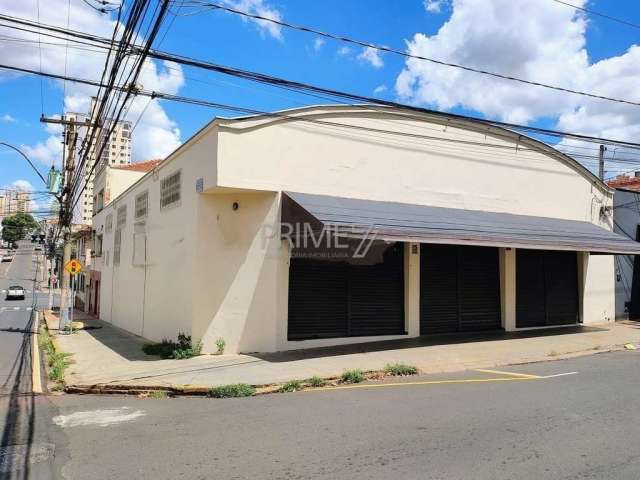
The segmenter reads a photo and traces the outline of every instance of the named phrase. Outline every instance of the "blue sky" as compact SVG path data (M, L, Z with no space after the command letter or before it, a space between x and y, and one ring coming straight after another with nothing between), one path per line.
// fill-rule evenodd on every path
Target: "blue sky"
M458 93L453 99L444 94L438 97L432 91L448 88L447 72L437 81L438 71L411 70L408 74L414 82L402 92L395 88L398 77L407 67L403 58L388 54L380 55L382 65L359 58L362 49L332 40L317 43L314 35L283 29L277 34L257 24L220 11L208 11L176 17L160 49L336 89L477 115L522 121L537 125L570 127L590 134L633 135L638 114L625 112L631 129L619 124L614 132L604 123L594 123L593 119L602 117L602 104L594 107L597 115L586 118L574 114L582 105L573 99L554 110L552 97L547 108L532 108L539 95L547 95L536 90L521 99L527 111L511 114L519 108L511 91L495 91L496 103L486 105L473 95L474 79L460 79L450 87ZM485 0L485 6L472 5L474 0L427 2L421 0L293 1L226 0L227 4L242 8L262 8L277 13L283 20L402 49L419 32L431 39L415 45L436 56L440 53L449 60L470 63L496 71L511 70L526 76L536 75L536 68L552 65L542 78L558 84L585 73L580 88L606 90L608 94L636 98L639 93L617 85L609 91L608 84L614 85L617 77L607 78L608 67L593 73L584 66L567 68L567 77L557 73L559 59L566 55L568 64L579 57L575 41L580 35L558 38L558 52L537 53L538 58L522 58L522 65L504 62L505 54L480 53L478 44L505 35L512 35L522 52L532 51L549 32L537 33L533 28L520 39L518 30L525 23L561 31L574 14L574 10L549 0L529 0L538 6L532 13L514 11L509 18L513 22L511 32L499 21L483 18L488 3L500 3L506 0ZM41 99L41 81L33 76L0 76L0 139L33 152L39 168L46 174L51 155L38 155L38 142L43 145L57 132L47 131L39 121L43 103L45 115L60 114L64 102L61 82L45 80ZM178 94L262 110L286 108L323 101L269 87L192 69L183 69L181 85L172 87ZM153 147L164 142L173 147L176 141L184 141L216 115L228 116L232 113L161 101L156 113L167 115L158 128L138 131L142 134L164 128L174 137L155 136L146 147L138 149L137 158L167 151ZM596 16L585 16L587 65L617 57L622 57L640 37L640 30L624 26ZM41 185L24 160L8 149L0 147L0 188L20 179L29 181L39 190ZM614 0L597 0L586 3L587 8L640 23L640 2L622 2ZM469 26L468 20L452 21L451 30L459 33L437 35L457 8L461 16L475 9L482 8L475 25ZM13 0L0 0L0 11L20 16L35 15L35 0L27 0L18 12ZM74 9L83 9L81 0L70 0ZM416 86L426 78L429 91ZM464 42L457 50L446 43ZM0 48L12 48L12 44L0 41ZM43 9L56 8L50 2L43 3ZM617 109L604 114L619 115ZM633 76L640 71L634 70L626 74ZM13 35L8 29L0 34ZM184 10L177 13L190 13L195 10ZM495 10L500 15L501 4Z

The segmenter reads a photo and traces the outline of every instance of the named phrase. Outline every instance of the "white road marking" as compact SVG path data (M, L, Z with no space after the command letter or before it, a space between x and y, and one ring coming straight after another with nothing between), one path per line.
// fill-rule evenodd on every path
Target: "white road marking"
M16 311L20 310L20 307L13 307L13 310Z
M131 421L147 414L141 410L130 411L130 407L122 407L117 409L96 410L75 412L69 415L60 415L53 418L53 423L63 428L71 427L95 425L101 427L105 427L120 423Z
M578 374L577 370L573 372L569 372L556 374L552 375L545 376L539 377L545 379L571 375Z

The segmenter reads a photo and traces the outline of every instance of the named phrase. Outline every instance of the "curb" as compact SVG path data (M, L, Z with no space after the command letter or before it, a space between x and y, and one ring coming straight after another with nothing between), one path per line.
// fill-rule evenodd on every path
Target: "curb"
M205 386L201 385L183 385L179 384L167 385L94 384L90 385L74 384L65 386L64 392L71 394L86 394L109 395L117 394L124 395L142 395L154 392L163 392L170 396L192 396L207 397L210 390L216 385ZM613 345L599 349L590 349L565 353L561 355L532 360L488 366L487 368L494 367L523 365L563 360L618 351L624 351L624 345ZM256 390L255 396L277 393L283 384L256 384L252 385ZM328 383L336 381L340 377L330 376L322 379ZM375 373L378 371L366 371L365 374ZM458 372L469 370L472 368L456 370ZM431 374L422 371L418 374ZM430 372L434 373L446 373L444 372Z

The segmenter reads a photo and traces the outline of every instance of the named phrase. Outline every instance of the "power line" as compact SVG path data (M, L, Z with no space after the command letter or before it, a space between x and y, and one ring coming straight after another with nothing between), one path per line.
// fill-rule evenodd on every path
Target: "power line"
M212 63L193 58L150 49L149 56L162 60L168 60L180 64L216 72L226 75L242 78L249 81L267 84L281 88L290 89L306 95L313 94L328 95L332 97L343 98L365 103L389 106L405 110L442 116L452 119L471 120L489 125L498 126L520 131L555 137L563 137L595 143L603 143L636 149L640 148L638 143L579 134L556 130L485 119L477 117L438 111L426 108L412 106L371 97L320 87L313 85L288 80L260 73ZM102 37L52 26L39 24L27 20L0 14L0 20L15 22L24 25L34 26L44 29L103 44L109 44L109 40ZM128 50L128 54L136 54L141 51L139 46L131 46Z
M612 21L622 24L635 28L640 29L640 24L638 24L606 14L589 9L582 7L560 0L551 0L556 3L564 5L575 9L589 14L598 16Z
M397 49L322 31L298 24L294 24L256 14L251 13L215 3L203 1L194 3L249 18L278 25L287 28L314 34L335 40L394 54L407 58L430 62L438 65L460 69L479 74L516 82L596 99L636 106L640 106L640 102L612 97L553 85L495 72L460 64L436 59L420 55L411 54Z
M12 149L21 155L28 163L45 185L47 185L47 182L43 176L28 157L26 154L16 147L12 145L5 142L0 141L0 144Z

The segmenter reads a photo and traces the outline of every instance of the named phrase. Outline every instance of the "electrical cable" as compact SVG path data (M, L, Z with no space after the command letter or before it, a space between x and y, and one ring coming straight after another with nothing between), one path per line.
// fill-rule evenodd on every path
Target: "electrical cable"
M477 68L451 62L444 61L420 55L411 54L404 51L344 36L322 31L305 26L295 24L240 10L227 6L211 2L202 1L197 4L206 6L263 22L269 22L283 27L313 34L339 41L394 54L407 58L430 62L438 65L460 69L475 73L520 83L591 98L636 106L640 106L640 102L612 97L553 85Z

